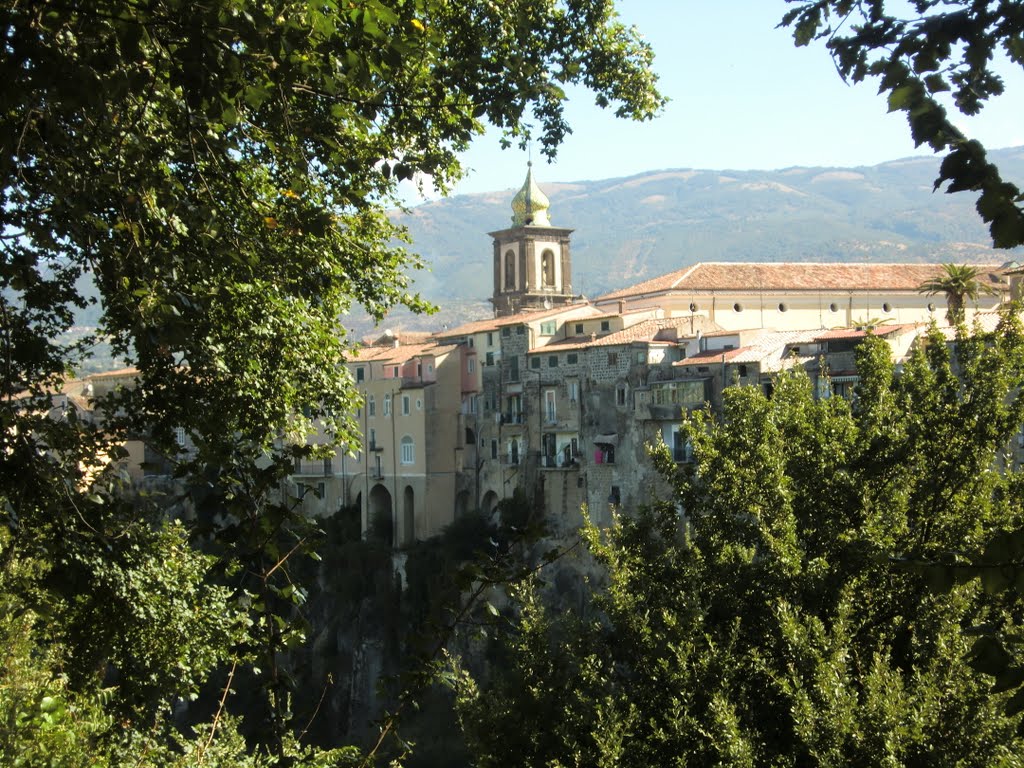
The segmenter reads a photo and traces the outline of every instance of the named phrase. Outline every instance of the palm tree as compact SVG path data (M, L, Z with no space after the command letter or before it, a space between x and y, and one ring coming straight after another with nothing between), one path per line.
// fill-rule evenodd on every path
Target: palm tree
M943 271L940 275L925 281L918 288L919 292L929 295L944 294L947 305L946 317L950 325L956 325L965 319L965 304L967 300L975 301L983 294L992 294L996 292L992 287L979 281L979 270L976 266L948 263L942 265Z

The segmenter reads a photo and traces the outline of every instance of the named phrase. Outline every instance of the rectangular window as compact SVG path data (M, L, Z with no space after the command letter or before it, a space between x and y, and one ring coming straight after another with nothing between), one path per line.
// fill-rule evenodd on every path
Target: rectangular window
M391 403L392 395L388 394L384 396L383 407L383 417L389 417L391 413Z
M558 367L558 357L554 355L548 357L548 367L553 368Z
M368 415L370 417L375 417L376 413L375 398L372 394L367 401Z
M485 365L488 366L494 366L494 352L486 352Z
M567 393L570 401L575 403L578 398L578 393L579 385L577 380L573 379L567 381Z
M554 335L556 330L556 323L553 321L546 321L541 323L540 327L540 331L541 335L548 335L546 336Z
M520 325L516 327L516 334L519 335L523 335L525 332L525 327L521 325Z
M531 369L539 369L541 366L541 361L539 357L533 357L530 361L530 365Z
M417 365L416 372L417 377L422 377L422 363L418 361Z
M610 329L610 321L604 320L605 321L601 321L600 328L601 331L609 331Z
M510 336L511 334L511 328L508 326L504 326L501 331L502 337L506 338Z
M573 365L578 363L578 353L569 353L567 356L567 364Z
M615 367L618 365L618 356L616 352L609 352L607 358L607 362L608 366Z
M519 381L519 357L512 357L509 361L509 376L508 380L511 382L515 382Z
M393 376L394 378L398 378L400 374L399 375L400 368L399 370L399 366L394 366L393 369Z
M376 434L375 429L371 428L370 430L369 445L369 449L372 451L376 449Z
M556 421L556 391L553 389L549 389L544 391L545 405L545 414L547 422L551 423Z
M475 373L476 362L475 358L471 357L468 361L467 368L468 366L468 372L471 374Z
M619 385L616 389L616 406L622 407L626 405L626 400L627 390L625 385Z
M362 367L358 367L356 370L356 379L357 383L364 381L365 377L365 369Z
M491 459L498 459L498 440L493 438L492 438L490 443L491 453Z
M486 339L487 345L488 347L493 346L493 332L488 332L486 335Z
M470 337L468 341L468 346L471 348L475 347L474 346L474 338Z
M646 354L643 350L636 351L636 363L641 364L646 363Z
M583 323L579 323L575 324L575 334L578 335L582 335L584 330L584 326Z
M410 397L407 395L402 395L402 415L409 415L410 411Z
M414 463L414 444L411 438L407 437L404 437L401 442L400 455L400 460L403 465L409 465Z

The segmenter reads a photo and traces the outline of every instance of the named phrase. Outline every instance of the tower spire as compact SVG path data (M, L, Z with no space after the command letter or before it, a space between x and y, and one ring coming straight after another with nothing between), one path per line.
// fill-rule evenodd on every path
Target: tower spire
M533 179L532 172L532 161L527 162L528 167L526 179L522 187L513 199L512 204L513 215L512 219L513 225L518 227L529 226L547 227L551 226L548 214L550 202Z

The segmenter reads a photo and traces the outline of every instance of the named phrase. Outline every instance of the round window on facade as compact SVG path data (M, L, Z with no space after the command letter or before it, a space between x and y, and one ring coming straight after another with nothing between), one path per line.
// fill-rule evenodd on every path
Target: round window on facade
M698 310L698 306L695 302L691 302L689 306L689 310L692 314Z
M829 310L834 313L839 311L838 310L838 304L834 302L829 304Z
M743 307L741 303L737 302L736 304L735 302L733 307L734 311L738 313L743 311Z
M882 304L882 310L887 313L888 313L892 311L892 305L887 302Z
M780 302L778 306L778 310L781 314L788 311L788 306L785 302Z

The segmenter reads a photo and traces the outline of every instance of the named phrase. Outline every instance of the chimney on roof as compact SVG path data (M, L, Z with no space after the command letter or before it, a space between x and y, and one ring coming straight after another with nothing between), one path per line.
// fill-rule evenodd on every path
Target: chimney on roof
M618 314L622 315L624 313L625 309L625 301L620 299L618 302Z

